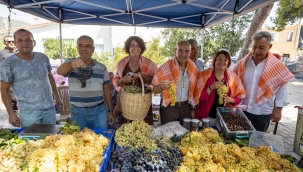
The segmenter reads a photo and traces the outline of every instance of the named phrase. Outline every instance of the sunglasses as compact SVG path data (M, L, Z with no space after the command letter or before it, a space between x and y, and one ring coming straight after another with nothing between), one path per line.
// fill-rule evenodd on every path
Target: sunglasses
M13 43L15 41L5 41L8 43Z

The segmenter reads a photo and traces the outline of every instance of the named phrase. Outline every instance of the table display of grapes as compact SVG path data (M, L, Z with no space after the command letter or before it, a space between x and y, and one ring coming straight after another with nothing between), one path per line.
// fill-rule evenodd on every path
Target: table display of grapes
M195 131L187 133L177 144L164 137L152 138L151 132L153 128L142 121L134 121L134 122L126 124L116 131L115 140L118 146L111 156L110 164L111 166L111 172L182 172L227 171L285 171L300 172L301 170L294 164L273 151L267 146L261 146L257 148L248 147L248 145L242 143L241 139L234 141L228 141L214 129L210 128L206 128L200 131Z
M153 127L142 121L134 121L131 123L123 124L116 132L114 139L117 145L115 150L112 151L109 163L109 168L111 172L183 172L218 171L226 172L231 171L281 171L302 172L299 168L285 157L274 152L267 146L261 146L258 148L253 148L243 144L238 144L239 140L235 142L229 142L215 130L211 128L206 128L199 131L188 132L178 143L173 142L167 137L163 135L157 136L152 135ZM22 140L18 139L17 135L9 130L0 130L0 172L39 172L43 171L52 172L70 172L74 171L93 172L100 172L100 164L103 160L102 154L109 143L108 139L88 129L79 132L78 128L62 127L63 134L59 134L48 136L43 140Z
M102 154L108 145L110 141L102 135L95 134L93 131L85 128L83 131L65 135L59 134L47 136L44 140L19 140L17 134L11 132L7 129L0 130L0 172L19 172L23 171L36 172L67 172L71 171L86 172L95 172L100 170L100 165L103 160Z
M246 119L238 114L233 113L230 113L226 114L221 114L222 117L227 127L230 131L243 131L252 130L250 126L247 122Z

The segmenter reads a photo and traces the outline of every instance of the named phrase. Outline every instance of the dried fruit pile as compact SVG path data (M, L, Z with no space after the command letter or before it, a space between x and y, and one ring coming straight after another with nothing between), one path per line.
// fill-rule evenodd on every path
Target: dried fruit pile
M230 131L243 131L252 130L250 126L246 121L244 117L243 117L238 114L222 114L222 117L227 126Z

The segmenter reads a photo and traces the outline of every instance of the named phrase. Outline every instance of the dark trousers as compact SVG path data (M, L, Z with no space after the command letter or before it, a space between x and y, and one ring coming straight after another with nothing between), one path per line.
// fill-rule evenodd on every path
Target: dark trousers
M257 131L266 132L269 126L271 117L271 114L267 115L255 115L251 113L244 111L244 112L247 117L251 122L254 127Z
M183 119L186 118L190 118L191 120L191 105L187 103L185 104L180 106L176 104L175 106L171 106L169 105L166 107L161 107L160 110L161 121L162 125L167 123L169 122L176 121L180 121L181 126L183 123Z

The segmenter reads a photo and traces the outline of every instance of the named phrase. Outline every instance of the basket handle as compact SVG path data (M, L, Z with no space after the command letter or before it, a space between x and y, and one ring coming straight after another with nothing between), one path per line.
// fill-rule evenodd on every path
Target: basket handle
M139 77L141 81L142 93L144 96L144 84L141 74L138 74Z

